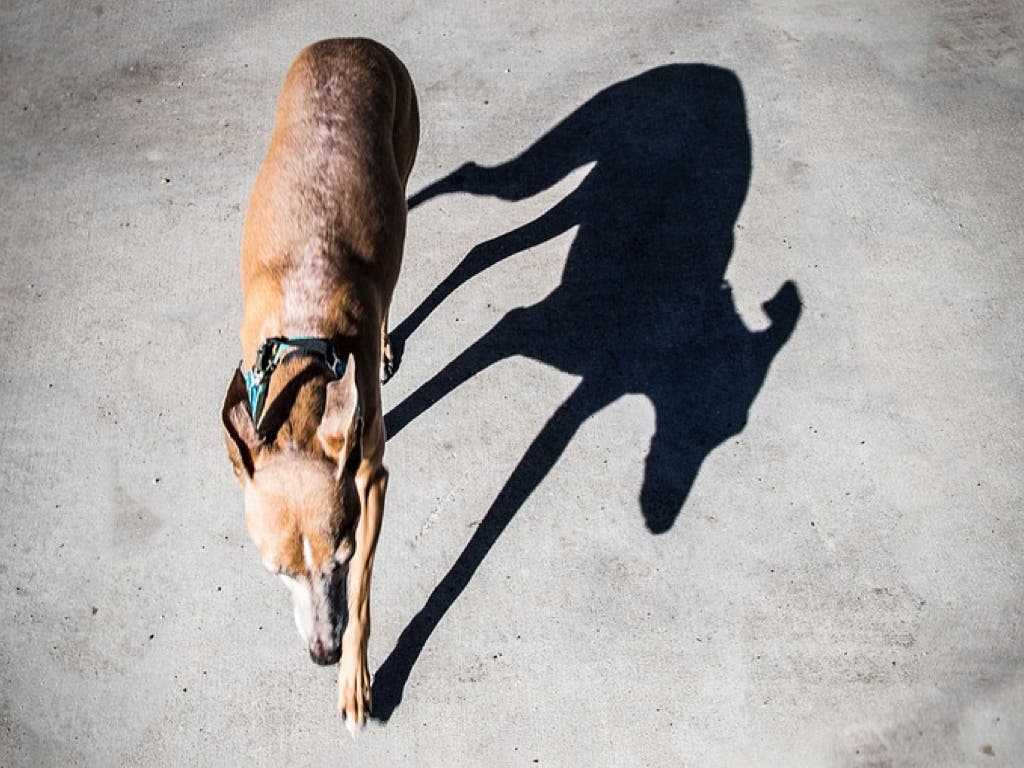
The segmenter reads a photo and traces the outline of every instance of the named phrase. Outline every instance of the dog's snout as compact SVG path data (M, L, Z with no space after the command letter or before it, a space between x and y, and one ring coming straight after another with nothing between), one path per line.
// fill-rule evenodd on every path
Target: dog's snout
M338 662L341 656L340 647L333 647L327 646L321 639L317 638L311 641L309 645L309 655L314 663L325 666L334 664Z

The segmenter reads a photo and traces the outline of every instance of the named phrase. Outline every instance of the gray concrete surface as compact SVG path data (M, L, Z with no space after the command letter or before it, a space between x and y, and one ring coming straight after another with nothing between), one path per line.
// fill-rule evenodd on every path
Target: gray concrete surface
M319 3L4 4L0 12L0 383L0 765L1024 766L1023 373L1023 15L1019 3L904 3ZM424 604L436 606L404 678L390 670L391 717L352 742L335 715L335 672L311 665L292 626L286 592L262 569L244 531L240 499L222 445L217 413L237 352L239 234L248 191L265 148L278 86L290 59L306 42L332 35L365 35L387 42L407 63L419 90L424 130L411 193L470 160L492 166L515 157L600 92L662 65L703 63L734 73L744 96L726 129L750 135L750 180L723 172L743 206L717 215L736 236L713 241L740 319L754 332L769 326L760 305L791 279L803 297L802 315L729 435L710 435L706 452L686 447L737 398L732 377L750 374L750 351L701 340L696 316L679 303L685 350L704 350L690 366L641 369L666 391L700 395L657 409L642 387L584 413L571 440L554 416L585 375L557 356L503 347L494 364L410 419L388 444L392 481L375 582L371 666L379 670ZM591 219L498 262L447 294L407 341L403 366L384 394L394 408L514 309L543 302L598 242L603 216L629 218L638 202L608 193L584 211ZM441 194L414 208L393 319L407 318L473 247L529 222L587 183L591 158L522 201L464 194ZM645 185L644 124L621 103L591 125L615 148L607 117L638 168L598 162L609 192ZM699 468L648 477L646 459L658 414L692 429L672 436L667 456L697 457ZM471 550L462 592L430 596L482 525L495 540ZM676 208L644 220L656 240L702 231ZM627 379L667 333L660 327L623 359ZM674 505L660 534L649 532L643 511L655 503ZM506 482L526 473L515 492L528 498L491 509ZM681 104L681 132L701 125L700 102ZM533 440L569 443L520 465ZM589 304L597 328L621 309ZM711 375L706 367L717 352L740 355ZM685 273L664 278L688 298ZM567 322L586 325L579 300Z

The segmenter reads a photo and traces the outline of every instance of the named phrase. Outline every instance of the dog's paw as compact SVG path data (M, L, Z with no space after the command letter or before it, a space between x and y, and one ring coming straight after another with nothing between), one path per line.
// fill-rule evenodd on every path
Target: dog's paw
M395 363L393 357L383 357L382 359L380 373L380 380L382 384L386 384L394 374L396 369Z
M339 700L338 704L339 712L350 734L354 738L361 732L371 705L371 686L369 672L364 664L354 669L345 666L343 661L343 665L339 678Z

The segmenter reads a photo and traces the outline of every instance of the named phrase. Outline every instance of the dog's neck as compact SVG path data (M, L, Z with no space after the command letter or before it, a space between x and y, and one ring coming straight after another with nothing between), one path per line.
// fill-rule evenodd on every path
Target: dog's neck
M284 359L277 367L270 381L265 410L260 423L260 431L273 449L284 451L293 450L316 455L323 455L323 450L317 435L325 406L326 386L334 377L323 362L314 357L303 355L293 355Z

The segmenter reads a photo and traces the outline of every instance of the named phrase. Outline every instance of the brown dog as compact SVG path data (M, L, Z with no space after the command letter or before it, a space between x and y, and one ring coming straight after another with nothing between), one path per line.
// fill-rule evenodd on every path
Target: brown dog
M418 144L418 110L413 86L405 67L387 48L366 39L320 41L302 51L290 68L281 93L269 150L257 179L245 220L241 265L244 308L240 334L244 360L231 381L222 410L228 451L244 493L246 523L266 567L283 578L292 593L296 623L314 662L330 665L340 658L339 709L353 735L362 725L370 705L370 678L367 663L372 569L388 478L382 463L385 443L380 384L394 367L387 331L388 311L401 262L407 212L405 189Z

